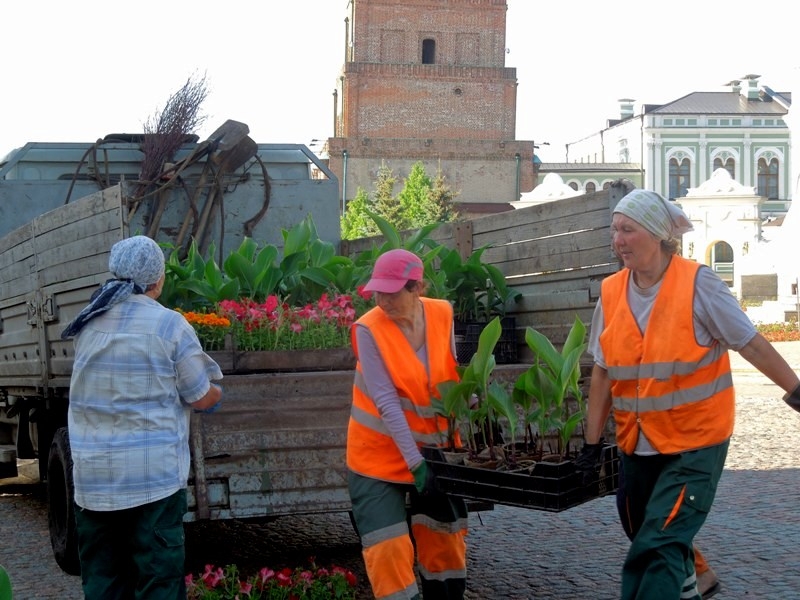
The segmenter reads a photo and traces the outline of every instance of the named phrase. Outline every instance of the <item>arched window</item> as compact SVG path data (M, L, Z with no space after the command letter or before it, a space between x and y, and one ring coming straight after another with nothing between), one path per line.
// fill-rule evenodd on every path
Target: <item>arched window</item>
M435 40L431 39L424 39L422 43L422 64L435 64L436 44Z
M596 190L596 184L593 182L587 182L585 185L585 191L588 193L597 191Z
M769 199L778 199L779 187L778 183L779 179L779 166L778 159L774 157L768 161L764 158L760 158L758 162L758 172L757 191L759 195L767 197Z
M690 162L688 158L683 158L680 162L675 158L671 158L669 162L669 195L670 199L680 198L686 196L690 183Z
M711 264L712 268L720 277L724 281L730 286L733 284L734 266L733 248L726 242L720 241L714 244L712 248Z
M578 185L577 183L573 181L568 184L573 190L578 191Z
M735 179L735 162L733 158L729 157L725 160L724 165L721 158L718 157L714 159L713 170L715 171L720 168L725 168L731 176L731 179Z

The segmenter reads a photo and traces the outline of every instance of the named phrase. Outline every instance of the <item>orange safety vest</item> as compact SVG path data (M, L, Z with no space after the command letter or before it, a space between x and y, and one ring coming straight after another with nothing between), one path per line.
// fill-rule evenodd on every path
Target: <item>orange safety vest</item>
M426 340L430 377L397 325L377 306L358 319L358 323L368 327L383 361L399 395L404 413L417 445L440 445L447 430L447 419L435 414L431 404L431 397L440 397L435 385L447 380L458 380L457 364L451 348L452 306L445 300L421 298L425 316ZM346 460L349 469L363 476L400 483L413 483L413 477L398 447L384 425L374 401L368 394L364 381L361 363L357 361L353 392L353 400L348 430ZM354 325L351 331L353 349L358 360L358 352Z
M605 279L600 290L605 326L599 341L606 360L615 418L617 443L624 453L633 454L640 430L660 454L671 454L716 445L730 438L733 431L735 406L733 385L728 352L716 341L710 346L700 346L696 340L693 321L693 303L696 277L701 264L674 255L664 275L644 336L640 330L627 301L630 271L625 269Z

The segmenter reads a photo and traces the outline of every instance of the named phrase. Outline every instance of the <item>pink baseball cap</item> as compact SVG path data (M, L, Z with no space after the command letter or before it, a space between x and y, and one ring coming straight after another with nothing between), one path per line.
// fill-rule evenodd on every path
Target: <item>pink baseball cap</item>
M420 258L413 253L403 249L394 249L384 253L377 259L370 279L364 287L364 291L372 291L384 293L394 293L400 291L409 280L421 280L423 276L423 264Z

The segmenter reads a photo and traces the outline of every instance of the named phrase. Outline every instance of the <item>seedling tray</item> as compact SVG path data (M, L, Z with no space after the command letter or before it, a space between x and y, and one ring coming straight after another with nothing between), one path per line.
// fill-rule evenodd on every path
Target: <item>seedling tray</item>
M619 478L619 458L617 446L608 445L603 448L600 468L596 479L585 484L582 474L576 471L572 460L555 463L543 461L536 463L530 472L511 472L450 463L445 460L440 448L430 447L423 448L423 454L429 466L434 472L439 489L445 493L466 499L554 512L559 512L581 504L616 492Z

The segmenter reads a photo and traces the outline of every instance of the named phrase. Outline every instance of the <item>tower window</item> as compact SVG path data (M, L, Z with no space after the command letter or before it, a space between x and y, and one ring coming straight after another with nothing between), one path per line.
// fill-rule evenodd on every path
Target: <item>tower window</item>
M422 45L422 64L435 64L436 45L435 40L431 39L424 39Z

